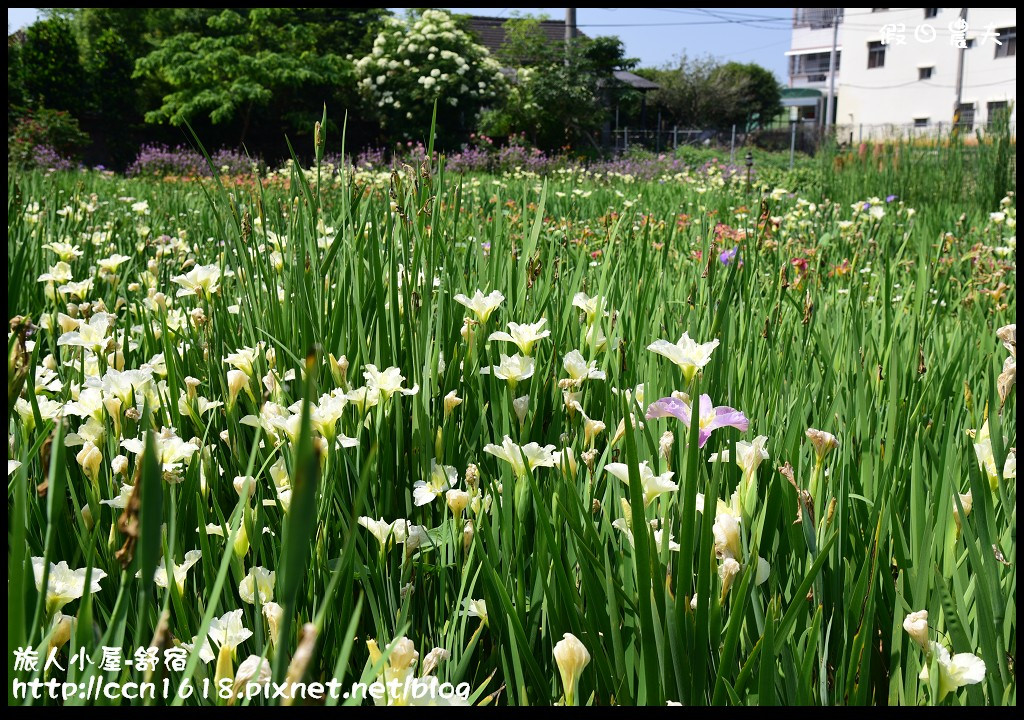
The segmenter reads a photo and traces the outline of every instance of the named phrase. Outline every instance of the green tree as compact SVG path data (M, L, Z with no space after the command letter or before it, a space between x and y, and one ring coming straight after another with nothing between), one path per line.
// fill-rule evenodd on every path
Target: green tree
M735 62L730 62L717 68L712 74L711 79L715 86L730 88L733 97L737 97L739 102L724 109L720 121L723 126L735 124L748 130L768 124L780 111L781 91L777 80L772 72L755 63L742 64Z
M613 70L631 68L637 61L624 57L623 43L616 37L577 38L567 46L562 42L552 42L543 32L538 17L512 18L505 23L506 39L498 55L506 66L515 68L515 80L504 102L484 115L481 129L489 135L502 136L524 133L536 147L552 149L593 141L593 136L608 118L608 109L612 101L636 92L615 83L612 77Z
M21 77L21 87L25 102L32 105L68 111L76 115L81 112L87 99L85 71L80 58L79 47L70 21L63 17L55 16L35 23L25 30L25 41L20 53Z
M207 15L195 9L166 11L157 15L184 29L164 33L155 28L152 37L156 47L137 61L134 77L162 84L166 89L158 107L145 112L147 122L176 124L205 115L213 125L236 124L240 141L244 141L257 114L270 109L261 118L278 120L290 131L288 119L295 118L294 107L310 113L323 103L346 97L337 88L352 87L352 61L346 56L360 51L373 28L386 11L377 9L311 8L241 8L214 10Z
M104 36L115 35L123 46L125 54L134 59L147 53L150 48L148 37L159 22L166 22L162 9L140 8L76 8L70 16L86 59L86 67L90 66L89 55L99 50Z
M21 59L22 42L19 36L15 34L8 37L8 131L9 135L18 115L18 109L24 105L24 94Z
M150 50L148 38L150 25L154 22L156 11L150 9L128 8L80 8L72 15L89 80L93 111L103 125L117 124L121 127L137 125L141 120L141 99L139 95L139 81L133 77L136 60Z
M723 65L711 57L691 58L683 55L674 64L657 69L639 71L659 84L660 88L652 93L652 101L662 112L666 120L684 127L717 129L730 127L733 123L744 129L768 122L777 114L780 101L780 90L772 72L754 64L727 63Z

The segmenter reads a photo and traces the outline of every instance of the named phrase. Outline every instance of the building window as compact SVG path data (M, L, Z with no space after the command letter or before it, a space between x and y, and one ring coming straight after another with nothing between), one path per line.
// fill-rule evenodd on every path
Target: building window
M926 117L922 118L914 118L914 128L923 128L928 127L929 123L929 118Z
M1016 53L1016 27L1006 27L997 29L998 37L998 41L1002 43L995 46L995 58L1008 57L1014 57Z
M974 103L962 103L959 107L959 121L956 126L962 131L973 131L975 114L975 107Z
M868 43L868 64L868 69L884 67L885 57L885 45L880 41L873 41Z
M990 130L997 122L1008 120L1008 111L1009 109L1007 101L992 101L987 103L987 126Z
M924 8L924 15L925 19L934 18L938 16L940 9L938 8Z
M932 78L934 71L934 67L918 67L919 75L919 80L926 80Z
M830 52L821 52L790 56L790 75L810 83L823 82L827 81L830 61ZM835 61L835 71L839 72L841 59L841 51L837 51Z

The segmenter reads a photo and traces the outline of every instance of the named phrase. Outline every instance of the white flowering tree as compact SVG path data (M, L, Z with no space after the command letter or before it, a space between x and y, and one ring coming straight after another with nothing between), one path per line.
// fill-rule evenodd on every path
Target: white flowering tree
M437 100L437 132L441 141L455 141L472 127L481 108L498 100L504 93L506 83L498 62L463 29L449 13L438 10L425 10L421 14L404 18L387 18L384 29L376 37L371 53L355 63L360 89L380 118L384 127L394 136L405 138L423 137L428 133L433 104Z

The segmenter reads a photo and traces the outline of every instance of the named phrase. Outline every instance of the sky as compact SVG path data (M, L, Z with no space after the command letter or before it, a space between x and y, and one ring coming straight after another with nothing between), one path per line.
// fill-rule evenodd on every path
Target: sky
M755 62L773 71L780 81L786 81L787 63L783 53L789 48L792 12L790 8L577 8L577 27L588 36L617 35L624 41L627 56L639 58L642 66L656 66L668 63L683 52L692 57L713 56L726 61ZM564 20L565 8L447 8L465 14L509 17L516 12L535 15L546 14L552 19ZM8 31L12 32L33 22L38 16L38 11L31 8L8 8ZM390 8L397 13L405 8Z

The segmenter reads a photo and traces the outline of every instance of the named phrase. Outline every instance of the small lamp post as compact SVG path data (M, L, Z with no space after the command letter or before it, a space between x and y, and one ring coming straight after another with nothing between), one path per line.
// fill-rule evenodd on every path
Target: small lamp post
M754 163L752 152L748 150L745 156L745 163L747 170L747 189L749 189L751 184L751 174Z
M790 122L791 138L790 157L789 168L792 170L794 166L795 158L795 150L797 130L797 124L799 120L799 111L797 106L790 106Z

